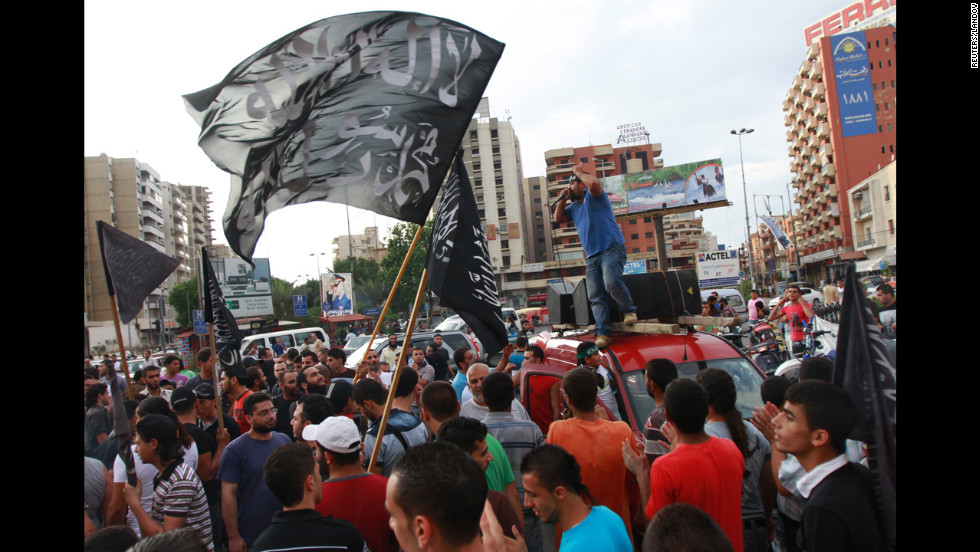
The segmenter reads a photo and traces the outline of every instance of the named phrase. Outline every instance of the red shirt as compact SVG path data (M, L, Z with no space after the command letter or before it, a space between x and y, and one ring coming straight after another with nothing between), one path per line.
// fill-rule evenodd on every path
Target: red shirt
M373 552L394 552L398 550L397 542L388 521L390 517L384 506L387 478L377 474L365 473L366 474L337 479L329 479L322 483L322 499L314 508L325 517L330 516L351 522L364 538L367 547Z
M802 341L804 337L803 327L802 323L810 324L810 319L806 316L802 306L805 302L801 300L800 304L795 305L787 304L782 308L781 313L786 315L786 321L790 326L790 337L791 341ZM793 324L793 315L797 314L800 321L800 324ZM811 304L806 303L808 307Z
M708 514L721 528L729 539L735 552L744 552L742 529L741 501L744 458L732 440L710 437L708 441L699 445L680 445L673 451L656 458L650 469L651 494L645 513L651 520L661 509L671 504L680 502L696 506Z
M244 406L243 408L244 401L252 392L251 390L247 390L232 404L231 415L237 422L241 430L242 435L249 432L250 428L250 424L246 418L244 412Z

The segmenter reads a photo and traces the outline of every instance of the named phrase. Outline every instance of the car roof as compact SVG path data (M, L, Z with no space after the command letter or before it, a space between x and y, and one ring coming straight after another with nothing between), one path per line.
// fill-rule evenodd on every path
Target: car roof
M666 358L677 364L694 361L741 357L739 351L725 339L708 333L695 331L686 333L662 334L631 332L617 332L613 342L603 350L603 358L608 364L613 356L625 372L642 370L648 360L655 358ZM541 340L536 344L544 349L546 359L551 359L556 356L574 363L576 348L581 341L595 341L595 335L590 333L574 337L552 337Z

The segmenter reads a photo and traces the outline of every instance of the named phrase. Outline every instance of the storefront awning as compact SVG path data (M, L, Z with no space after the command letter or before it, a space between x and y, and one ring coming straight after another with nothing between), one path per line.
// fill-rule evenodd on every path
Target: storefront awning
M895 255L885 255L854 263L856 272L866 272L876 270L883 270L888 266L895 265L896 257Z

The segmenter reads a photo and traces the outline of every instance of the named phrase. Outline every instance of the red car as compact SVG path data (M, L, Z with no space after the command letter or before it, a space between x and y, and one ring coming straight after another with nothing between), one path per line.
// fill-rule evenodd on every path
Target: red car
M611 345L602 350L602 363L616 381L616 396L620 419L628 423L638 438L642 438L642 430L647 417L654 406L654 400L645 389L644 366L649 359L666 358L677 364L679 377L693 378L700 370L710 367L723 369L733 376L737 391L737 406L745 418L750 418L754 407L762 407L760 388L765 373L727 340L712 334L696 331L671 334L659 334L632 332L617 332ZM520 399L532 418L546 434L552 419L551 388L566 371L576 367L576 349L581 341L595 341L596 337L592 332L558 337L544 332L534 343L543 349L545 356L544 364L523 363L521 376Z

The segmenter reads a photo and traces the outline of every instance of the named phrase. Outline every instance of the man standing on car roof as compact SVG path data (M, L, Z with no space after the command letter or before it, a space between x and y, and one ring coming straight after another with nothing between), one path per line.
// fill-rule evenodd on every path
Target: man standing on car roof
M636 323L636 307L623 279L623 271L626 259L625 240L613 213L608 197L597 177L583 171L580 163L574 167L574 176L570 181L568 188L560 196L554 216L555 223L560 224L570 220L574 223L587 258L587 271L586 276L589 299L595 320L596 345L601 348L606 347L612 340L611 335L608 297L615 299L624 315L624 324ZM572 204L566 206L570 197Z

